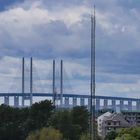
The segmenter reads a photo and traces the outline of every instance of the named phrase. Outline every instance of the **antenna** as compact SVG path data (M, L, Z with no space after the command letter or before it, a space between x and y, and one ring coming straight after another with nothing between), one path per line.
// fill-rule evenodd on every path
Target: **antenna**
M32 100L33 86L33 58L31 56L30 61L30 105L32 105Z
M95 36L96 22L95 9L95 5L94 8L94 16L92 12L91 14L91 88L90 86L91 90L91 97L90 110L90 114L91 112L90 117L90 140L96 140L96 129L95 124L96 126L95 121Z
M22 59L22 95L23 93L22 100L22 106L24 106L24 99L25 85L25 77L24 73L25 69L25 65L24 56Z
M52 82L53 88L53 105L55 106L56 95L55 82L55 60L53 60L53 84Z
M60 105L62 108L63 104L63 60L61 60L60 73Z

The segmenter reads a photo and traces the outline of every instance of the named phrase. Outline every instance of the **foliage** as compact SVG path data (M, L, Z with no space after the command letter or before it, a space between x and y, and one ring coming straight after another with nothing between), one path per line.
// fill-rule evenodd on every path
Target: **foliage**
M74 107L72 111L71 112L73 124L76 124L80 126L81 132L82 133L88 132L87 131L89 127L88 123L89 119L89 115L88 111L85 107L81 106L77 107Z
M35 132L31 132L27 137L26 140L38 140L39 138L39 131L33 131Z
M83 107L78 106L80 107L76 107L71 110L62 110L58 111L51 117L50 124L51 126L59 130L63 134L64 138L71 140L78 140L80 139L80 135L85 132L87 132L89 127L88 124L89 115L87 110L86 108L82 106Z
M39 131L37 131L30 133L26 140L62 140L62 134L57 130L53 128L44 128Z
M48 125L48 120L50 117L54 108L51 102L46 100L44 101L42 101L38 103L33 104L30 109L29 116L25 125L25 126L28 131L28 132L34 130L39 129L45 127L49 126Z
M63 134L64 139L67 140L77 140L84 139L88 138L89 120L89 115L88 110L84 107L82 106L76 107L72 109L68 109L54 110L54 106L52 105L51 101L46 100L38 103L33 104L31 107L27 108L15 108L4 105L0 105L0 140L25 140L27 136L28 136L27 140L42 140L46 139L51 140L51 139L55 140L61 140ZM85 133L85 136L81 135Z
M140 138L140 128L138 125L137 127L133 127L120 129L117 136L115 140L119 140L123 138L125 140L139 140Z
M88 134L82 134L80 138L80 140L90 140L90 135Z
M85 133L81 135L80 140L90 140L90 135L87 133ZM96 136L96 140L101 140L101 139L97 134ZM113 139L112 138L112 140L113 140Z
M15 139L13 140L20 139L24 134L22 130L23 123L26 119L27 118L26 115L23 119L22 112L21 110L17 108L13 108L5 105L1 105L0 108L0 140L8 140ZM26 113L28 114L27 111Z
M118 137L114 140L139 140L129 134L125 134L120 137Z
M108 134L105 139L106 140L114 140L112 139L119 140L140 140L140 126L134 126L136 127L124 128L120 129L116 132L112 132L108 133Z
M105 140L114 140L116 138L117 134L117 132L116 131L112 131L109 133L108 134L105 138Z
M48 120L50 117L52 113L54 108L51 102L46 100L38 103L33 104L33 106L29 108L14 108L9 106L3 105L0 106L0 140L25 140L25 139L29 132L35 130L35 129L39 129L48 125Z

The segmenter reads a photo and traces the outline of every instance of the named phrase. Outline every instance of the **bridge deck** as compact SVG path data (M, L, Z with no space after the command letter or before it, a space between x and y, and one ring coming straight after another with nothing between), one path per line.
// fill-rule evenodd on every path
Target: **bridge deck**
M136 98L132 98L120 97L106 96L98 96L97 94L96 99L102 99L115 100L119 100L134 101L140 101L140 99ZM9 96L9 97L18 96L20 97L25 96L30 96L30 93L23 93L25 94L19 93L0 93L0 97ZM75 98L73 97L78 98L90 98L90 95L86 95L74 94L63 94L63 97ZM52 97L53 94L51 93L33 93L32 95L35 97ZM56 95L59 97L60 97L60 94Z

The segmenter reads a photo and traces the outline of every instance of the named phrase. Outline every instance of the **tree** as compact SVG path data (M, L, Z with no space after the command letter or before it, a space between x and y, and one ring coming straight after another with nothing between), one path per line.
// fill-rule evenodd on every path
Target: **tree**
M90 140L90 135L87 133L83 134L82 134L80 138L80 140ZM97 134L96 138L97 140L101 140L101 139ZM113 139L112 138L112 140L113 140Z
M25 139L30 131L31 131L45 127L48 125L48 121L53 112L54 107L51 102L51 101L46 100L38 103L33 104L31 107L27 108L15 108L5 105L0 105L0 140L25 140Z
M51 101L45 100L46 101L42 101L38 103L33 104L29 109L29 114L25 122L24 123L24 127L23 125L24 131L26 135L26 137L28 133L35 130L40 129L44 127L48 127L48 121L53 112L54 108L54 106L53 106Z
M105 140L114 140L116 138L117 134L117 132L113 131L110 132L106 135Z
M52 115L50 122L50 125L56 129L61 130L59 131L63 134L64 138L69 139L71 138L72 139L71 137L74 137L75 135L74 133L73 135L71 131L75 130L73 125L72 123L71 112L68 110L61 110L56 112Z
M87 132L89 127L88 126L88 117L89 115L87 109L84 107L76 107L70 110L60 110L55 113L51 118L50 123L51 126L59 130L63 134L64 138L71 140L79 140L82 133L86 133Z
M87 109L85 108L87 107L81 106L76 106L78 107L74 107L71 112L72 118L73 125L74 124L79 125L81 130L80 129L81 133L86 133L87 132L89 127L89 122L88 124L89 120L89 114Z
M5 105L1 105L0 108L0 140L13 140L11 139L17 140L21 139L21 135L23 134L21 128L22 120L21 122L20 115L20 109L16 108L13 108Z
M115 138L115 140L138 140L138 139L134 137L129 134L125 134L120 137Z
M140 126L135 127L137 126L133 127L120 129L117 133L118 133L116 139L114 140L122 140L120 139L127 140L139 140L140 138Z
M62 140L62 134L57 130L53 128L43 128L39 131L36 131L29 134L29 136L25 139L28 140Z
M80 140L90 140L90 135L88 134L82 134L80 138Z
M50 117L52 114L52 112L54 108L54 106L53 106L51 101L45 100L46 101L42 101L38 103L33 104L31 107L28 120L30 122L31 126L31 130L39 129L43 127L46 127L48 125L48 121Z
M31 132L26 139L27 140L39 140L39 131L34 131L36 132Z

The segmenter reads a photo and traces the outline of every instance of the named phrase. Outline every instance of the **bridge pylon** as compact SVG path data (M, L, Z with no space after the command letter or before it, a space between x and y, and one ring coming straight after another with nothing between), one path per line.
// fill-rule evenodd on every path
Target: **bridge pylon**
M25 59L23 56L22 61L22 107L26 106L25 105L25 101L27 101L28 100L31 107L33 100L33 98L32 100L33 96L33 59L31 56L30 61L30 92L28 96L26 95L25 90Z
M53 100L53 104L58 107L59 106L59 107L63 107L63 60L61 60L60 65L60 96L58 96L59 93L56 86L56 64L54 59L53 62L53 76L52 80L53 78L52 82L52 86ZM58 106L58 102L60 99L60 106L59 104Z

